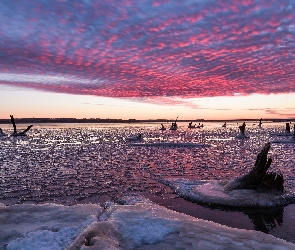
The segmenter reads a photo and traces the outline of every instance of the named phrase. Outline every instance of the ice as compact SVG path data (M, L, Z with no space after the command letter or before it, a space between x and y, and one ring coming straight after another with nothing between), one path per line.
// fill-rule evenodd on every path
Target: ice
M293 135L292 138L291 138L287 140L273 140L272 143L283 143L281 144L288 143L292 143L290 144L294 143L295 145L295 135Z
M125 138L126 141L142 141L143 139L141 135L142 134L139 134L135 136L130 136Z
M5 245L7 250L28 249L32 250L33 249L62 249L69 245L78 234L91 223L97 220L97 216L101 213L102 209L99 205L78 205L69 207L67 206L48 204L38 205L22 205L6 206L2 204L0 207L0 232L0 249L3 249Z
M249 136L244 134L241 132L236 136L235 137L235 138L242 139L249 139L250 137Z
M50 249L55 250L62 249L71 243L71 240L77 235L81 228L79 227L66 227L62 228L56 232L51 231L47 230L40 230L33 232L28 233L23 237L12 241L7 245L6 250L16 250L18 249L23 250L34 250L32 249L41 250Z
M190 142L191 143L178 142L180 143L174 142L154 142L152 143L131 143L128 145L133 146L139 146L156 147L208 147L211 145L207 144L196 143Z
M187 123L179 123L178 131L159 131L159 123L109 124L35 124L26 137L15 137L5 136L0 138L0 201L7 205L30 203L36 204L49 203L68 205L95 203L103 203L107 201L118 202L120 197L132 193L139 193L162 205L193 216L219 222L228 225L249 229L263 230L291 242L295 242L294 223L294 204L282 208L280 223L272 222L266 226L262 225L260 214L267 213L270 209L261 210L256 217L240 211L226 211L196 204L180 198L170 186L163 184L160 180L172 178L181 178L192 182L191 191L195 187L194 180L216 181L229 180L246 174L252 167L258 152L265 143L269 141L289 138L270 136L281 131L285 123L264 123L261 129L256 126L247 125L246 134L250 136L247 140L234 138L238 133L237 122L228 123L226 128L221 128L221 123L212 123L206 122L201 130L187 129ZM273 143L269 155L273 160L271 171L279 171L284 177L286 190L295 191L294 182L295 178L294 171L295 164L293 143ZM124 138L141 133L144 139L141 143L147 144L158 143L171 143L178 146L130 146ZM218 185L213 185L211 189L204 186L202 192L206 192L207 197L211 194L213 201L216 196L226 195L218 191ZM21 226L18 232L9 240L4 240L5 244L22 236ZM32 233L44 229L38 227L34 229L33 224L41 224L36 221L29 222ZM0 127L8 134L12 133L11 123ZM210 145L210 147L202 146L186 146L192 143L198 145ZM74 225L64 225L69 230ZM31 231L25 227L24 233ZM232 220L233 215L236 219L237 223ZM22 215L14 224L21 220ZM44 230L50 231L45 225ZM137 202L135 197L133 204ZM48 225L49 221L43 223ZM113 243L121 241L114 240Z
M295 245L269 235L256 231L231 228L215 223L198 219L179 213L170 210L155 204L141 202L134 205L115 205L108 208L105 213L109 216L105 221L94 223L83 232L72 244L68 249L131 249L172 249L244 249L295 249ZM90 237L89 246L83 246L83 238Z
M221 181L213 180L209 181L168 178L169 179L163 179L161 182L171 187L181 196L192 201L198 202L211 205L219 205L237 207L269 207L282 206L287 204L295 198L295 193L290 191L285 193L275 192L261 192L253 190L247 189L241 189L230 191L223 191L224 186L229 182L226 180Z

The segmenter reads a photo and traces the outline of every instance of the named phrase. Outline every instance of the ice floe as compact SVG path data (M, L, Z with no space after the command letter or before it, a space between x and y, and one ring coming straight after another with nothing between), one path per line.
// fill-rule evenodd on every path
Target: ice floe
M290 143L292 143L290 144L295 143L295 135L293 135L290 139L284 140L273 140L272 143L279 143L286 144Z
M295 249L295 245L269 235L259 232L248 230L232 228L204 220L198 219L173 211L152 203L141 202L133 205L115 205L107 208L104 213L108 216L105 221L99 221L94 223L83 231L67 249L151 249L155 250L160 249L244 249ZM86 238L88 246L84 246Z
M246 249L295 249L295 245L261 232L250 230L232 228L212 222L196 218L170 210L146 200L135 197L123 198L124 206L110 202L103 206L91 204L68 206L47 204L39 205L28 205L0 206L1 225L0 248L9 250L28 249L32 250L47 249L55 250L60 249L66 249L70 250L77 249L120 249L124 250L133 249Z
M131 143L128 145L133 146L138 146L155 147L208 147L211 145L207 144L197 143L190 142L184 143L186 142L155 142L153 143Z
M161 180L161 182L173 188L175 192L184 198L197 202L210 205L217 205L237 207L269 207L282 206L294 200L295 195L292 191L287 191L283 193L274 191L272 192L260 192L255 190L247 189L241 189L229 191L225 191L223 190L225 186L229 181L210 180L190 180L179 178L180 179L171 178Z
M52 250L63 249L69 245L80 232L93 222L97 220L97 216L101 213L102 209L99 205L86 204L84 205L66 206L49 204L37 205L25 205L25 204L9 206L4 206L3 203L0 207L0 232L0 249L15 250L51 249Z

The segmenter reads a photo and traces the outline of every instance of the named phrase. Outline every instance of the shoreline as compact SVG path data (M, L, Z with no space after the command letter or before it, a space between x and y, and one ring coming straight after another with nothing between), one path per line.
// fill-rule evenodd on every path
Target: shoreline
M134 123L132 124L139 123L162 123L175 122L175 119L141 119L143 120L131 119L126 120L120 119L109 119L91 118L87 119L85 118L81 119L77 118L15 118L16 123L34 123L32 124L41 123L130 123ZM178 119L177 122L197 122L201 123L206 122L225 122L223 121L230 122L259 122L259 119L231 119L227 120L213 119L207 119L209 120L201 119L190 120L184 119ZM295 122L295 118L285 119L273 119L267 118L269 119L263 119L263 122ZM0 124L10 124L12 120L8 119L0 119Z

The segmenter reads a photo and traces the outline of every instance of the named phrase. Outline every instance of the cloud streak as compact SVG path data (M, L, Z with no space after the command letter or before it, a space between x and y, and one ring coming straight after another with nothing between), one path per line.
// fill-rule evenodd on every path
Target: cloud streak
M3 0L0 5L0 84L25 87L54 92L149 100L154 103L160 98L167 100L171 97L188 98L222 96L247 95L255 93L263 94L295 92L295 2L286 0L278 1L273 0L221 1L197 1L189 0L161 1L151 0L137 1L133 0L91 1L52 0L31 2L18 0L13 1Z

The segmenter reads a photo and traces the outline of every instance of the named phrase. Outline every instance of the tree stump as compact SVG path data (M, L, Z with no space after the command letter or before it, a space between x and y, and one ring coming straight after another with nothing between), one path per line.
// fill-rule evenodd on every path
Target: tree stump
M243 124L240 126L239 127L240 131L242 135L245 135L245 129L246 125L244 121Z
M261 151L257 156L255 164L251 171L245 175L234 180L226 184L223 190L226 191L230 191L238 189L251 189L258 190L256 189L270 190L274 190L282 192L284 191L284 180L283 175L272 172L267 172L273 160L270 158L267 159L267 155L270 148L270 143L267 143Z
M25 133L30 130L33 125L29 125L25 130L21 132L17 132L15 121L13 115L10 115L11 121L13 125L14 131L12 134L12 136L23 136L27 135Z
M258 127L259 125L260 129L262 125L262 118L260 118L259 123Z
M0 127L0 136L5 136L6 135Z
M286 123L286 133L289 134L290 134L290 124L288 123Z

